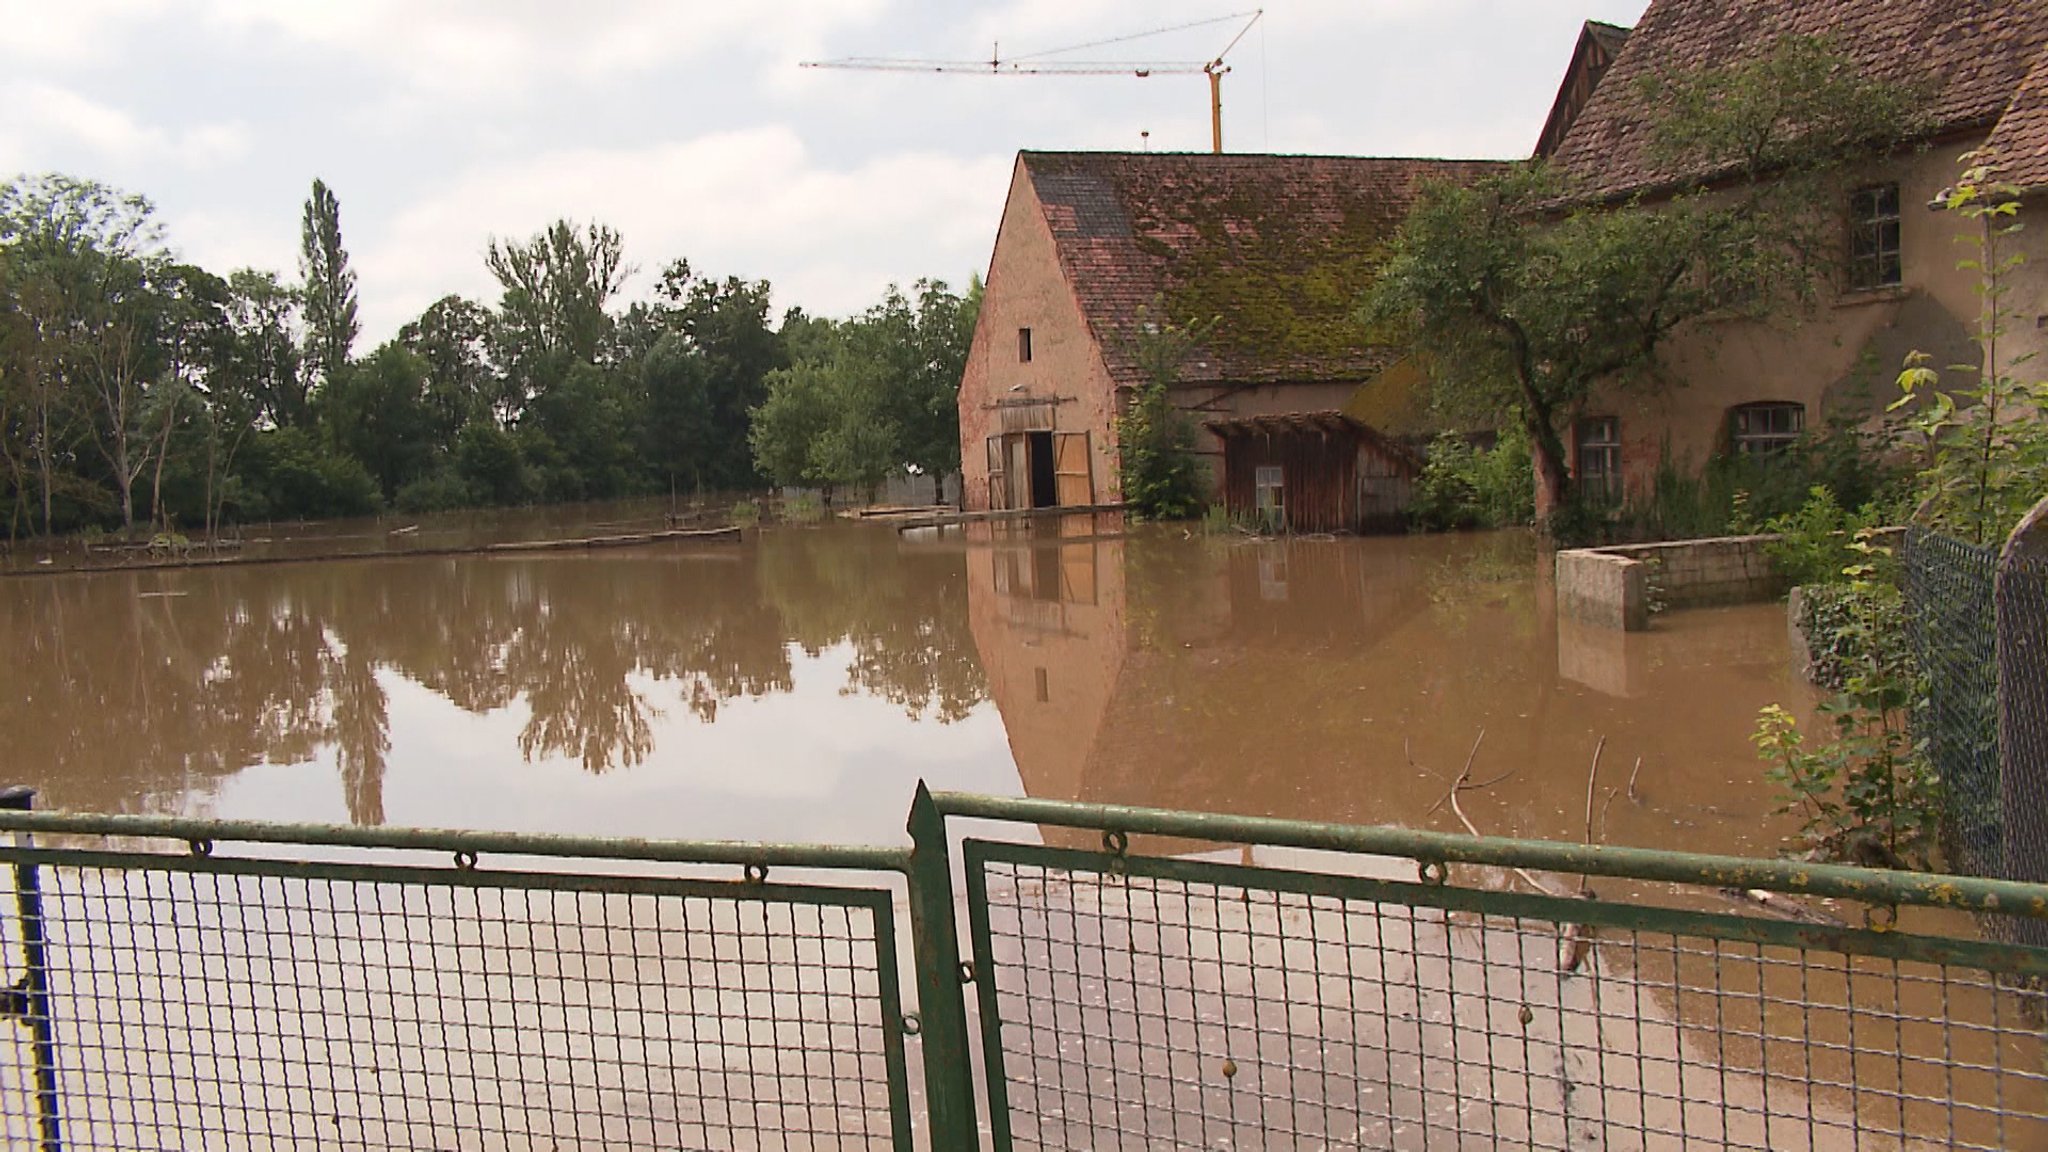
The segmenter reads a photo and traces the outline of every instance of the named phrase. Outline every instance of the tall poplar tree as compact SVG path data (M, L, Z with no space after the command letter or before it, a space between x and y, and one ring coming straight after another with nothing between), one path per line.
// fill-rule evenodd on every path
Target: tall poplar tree
M349 363L351 347L360 330L356 282L341 236L338 199L322 180L316 178L303 212L300 272L304 285L303 311L306 327L306 367L318 384L326 385Z

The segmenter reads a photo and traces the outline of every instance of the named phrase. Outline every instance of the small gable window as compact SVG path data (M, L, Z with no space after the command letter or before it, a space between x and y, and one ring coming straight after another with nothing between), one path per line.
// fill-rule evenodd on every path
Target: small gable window
M1028 327L1021 327L1018 331L1018 357L1020 363L1029 363L1033 360L1032 330Z
M1739 456L1764 457L1780 454L1797 442L1804 430L1804 405L1792 402L1762 402L1737 406L1730 413L1730 435L1732 448Z
M1623 494L1623 482L1621 465L1621 446L1618 417L1586 418L1578 422L1575 431L1577 463L1576 477L1580 492L1589 499L1610 503L1619 503Z
M1849 285L1852 290L1860 291L1898 285L1902 282L1900 192L1897 182L1861 188L1852 195Z

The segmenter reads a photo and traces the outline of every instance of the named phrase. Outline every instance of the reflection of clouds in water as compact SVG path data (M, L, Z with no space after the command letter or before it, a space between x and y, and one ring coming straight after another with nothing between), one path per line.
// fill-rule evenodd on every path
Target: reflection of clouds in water
M842 694L851 648L841 644L811 656L795 652L790 691L726 701L715 724L705 724L682 708L666 707L652 720L652 748L642 762L600 776L589 774L574 752L544 753L526 761L515 750L531 716L523 701L482 714L465 711L430 689L387 674L392 743L410 752L389 767L383 790L386 817L392 824L664 837L893 843L899 840L916 781L928 778L934 786L1015 794L1020 789L999 715L985 704L953 724L918 723L912 730L896 703L871 695ZM332 818L323 787L308 793L306 768L249 770L228 783L218 807L220 816L254 816L286 810L312 818ZM656 702L673 696L677 687L635 673L626 689Z

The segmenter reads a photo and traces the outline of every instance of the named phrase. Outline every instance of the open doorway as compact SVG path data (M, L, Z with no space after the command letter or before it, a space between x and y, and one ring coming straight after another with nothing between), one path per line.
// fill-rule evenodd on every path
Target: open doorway
M1049 431L1027 432L1030 482L1029 495L1029 508L1051 508L1059 505L1053 443L1053 433Z

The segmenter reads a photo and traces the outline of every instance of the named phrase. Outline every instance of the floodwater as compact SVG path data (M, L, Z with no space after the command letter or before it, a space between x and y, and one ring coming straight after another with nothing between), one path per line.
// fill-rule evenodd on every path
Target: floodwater
M0 695L0 776L37 786L49 808L621 835L897 843L915 784L1039 797L1410 826L1495 833L1769 856L1790 836L1747 738L1763 704L1809 708L1778 604L1676 613L1631 636L1560 622L1544 558L1526 535L1260 541L1079 517L1022 530L897 530L876 523L767 528L741 540L540 556L408 557L0 578L0 643L10 655ZM1551 917L1299 897L1201 879L1192 861L1332 868L1325 855L1152 843L1180 872L1107 877L1039 865L995 868L987 892L1006 1081L1021 1147L1212 1145L1212 1121L1234 1147L1615 1146L1912 1147L1909 1134L1981 1148L2040 1145L2040 1054L2029 1024L1982 972L1670 936L1610 922L1569 962L1574 929ZM182 1146L189 1128L229 1146L474 1143L482 1131L511 1146L869 1146L887 1130L882 929L791 906L775 913L736 883L657 903L620 877L573 896L247 877L185 881L83 868L46 870L46 921L64 1006L65 1099L107 1102L85 1130L124 1144ZM552 525L491 522L481 532L510 540L578 529L557 512ZM27 1133L26 1113L0 1112L0 1136ZM0 1077L29 1065L20 1033Z
M1582 839L1589 767L1602 738L1595 836L1607 842L1772 854L1788 833L1747 739L1760 706L1808 698L1790 664L1782 608L1771 605L1670 614L1647 634L1623 635L1558 621L1544 559L1525 535L1259 541L1082 518L1025 532L899 532L877 523L765 528L742 541L519 557L397 558L0 578L2 776L39 787L46 808L647 836L898 843L916 781L938 788L1458 830L1444 795L1483 732L1461 807L1483 833ZM573 532L554 512L546 523L504 517L483 533L497 539Z

